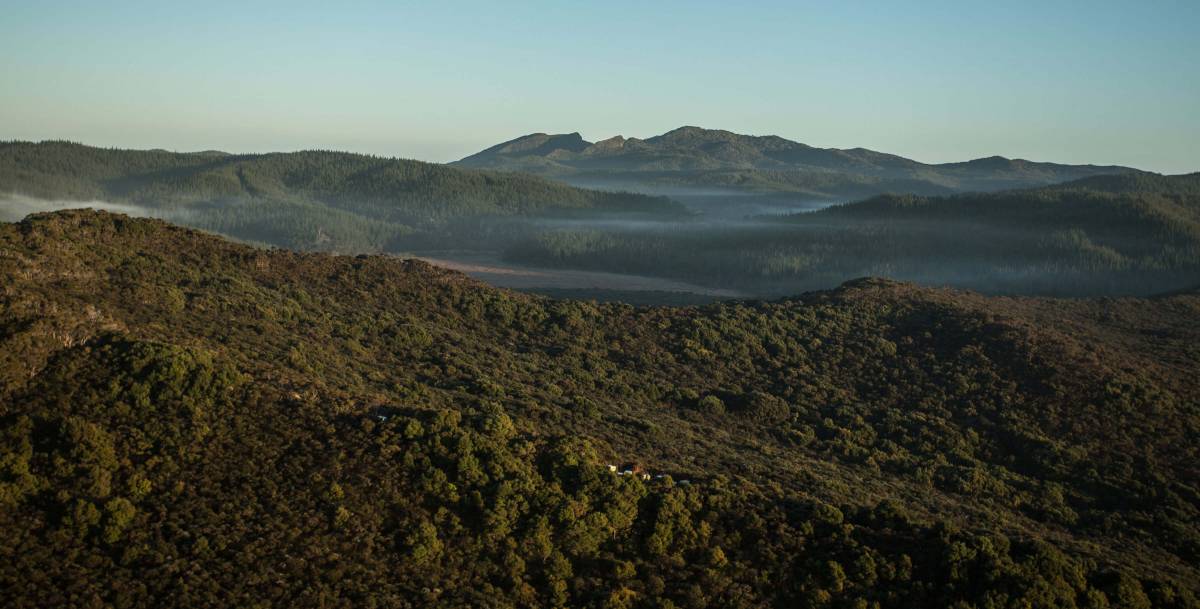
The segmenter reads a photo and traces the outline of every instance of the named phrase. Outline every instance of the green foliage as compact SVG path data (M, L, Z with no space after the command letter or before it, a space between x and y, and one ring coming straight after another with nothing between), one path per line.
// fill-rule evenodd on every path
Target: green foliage
M725 404L720 398L714 395L707 395L698 401L697 406L700 411L708 414L719 415L725 413Z
M21 415L15 422L3 429L3 433L0 437L0 507L14 506L38 487L38 480L30 470L30 460L33 456L32 435L34 422L27 416Z
M161 223L91 212L62 212L0 228L0 557L0 584L7 606L227 606L1030 607L1196 607L1200 507L1196 473L1200 394L1200 296L1084 301L997 299L871 279L791 300L672 308L562 302L495 290L416 261L259 251ZM608 463L644 466L651 479L613 473Z
M104 521L102 539L109 544L117 541L136 516L136 509L128 499L118 497L106 502L104 510Z

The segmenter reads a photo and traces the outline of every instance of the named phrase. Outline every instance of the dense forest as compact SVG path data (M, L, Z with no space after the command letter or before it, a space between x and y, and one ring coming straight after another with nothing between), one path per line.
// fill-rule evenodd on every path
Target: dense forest
M49 201L87 201L134 205L138 212L245 240L295 248L351 252L378 251L394 247L397 240L420 235L459 218L500 217L540 214L592 214L615 213L674 217L684 212L679 205L661 197L584 190L526 175L467 170L414 161L330 151L237 155L215 152L190 153L105 149L58 141L34 142L0 142L0 195L13 194Z
M713 285L737 286L768 294L789 294L802 290L826 288L857 276L882 276L934 285L952 285L994 293L1048 295L1143 295L1200 285L1200 174L1178 175L1128 174L1095 177L1038 189L933 197L885 195L816 211L688 230L603 231L590 229L549 231L529 236L507 249L510 260L539 265L609 270L680 278Z
M562 301L498 290L414 260L256 249L158 221L90 211L64 211L0 225L0 585L5 607L321 606L326 607L941 607L1192 608L1200 606L1200 296L1191 291L1152 299L1064 300L1001 298L874 279L772 302L750 301L677 308Z

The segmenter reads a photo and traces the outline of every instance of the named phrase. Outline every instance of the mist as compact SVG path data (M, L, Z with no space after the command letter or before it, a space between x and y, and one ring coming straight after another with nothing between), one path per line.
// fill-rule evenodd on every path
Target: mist
M688 200L689 215L663 216L638 212L569 210L527 215L479 215L454 218L423 225L374 221L317 201L294 203L257 199L210 201L154 207L123 202L50 200L22 195L0 197L0 221L15 222L33 213L87 208L135 216L156 217L251 244L345 254L376 253L419 258L460 271L496 286L577 298L645 303L703 302L725 298L772 298L831 288L856 277L877 276L929 285L961 287L992 294L1076 296L1148 295L1200 284L1194 260L1200 255L1189 240L1132 225L1090 220L1087 214L1057 219L970 218L951 210L934 216L928 209L891 216L837 209L820 212L832 202L785 201L771 209L767 197L724 197L716 192L703 195L703 206Z
M123 203L113 203L95 200L86 201L50 200L36 198L18 194L0 195L0 222L18 222L30 214L73 209L92 209L140 217L170 218L170 214L164 210Z

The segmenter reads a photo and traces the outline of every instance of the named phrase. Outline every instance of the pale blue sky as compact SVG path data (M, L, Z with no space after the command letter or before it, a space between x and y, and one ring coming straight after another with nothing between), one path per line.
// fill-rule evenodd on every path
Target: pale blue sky
M1200 170L1200 1L1168 2L706 2L285 2L74 2L0 0L0 139L64 138L104 146L255 151L331 148L447 162L524 132L578 132L593 140L617 135L648 137L685 124L780 136L823 147L867 147L935 163L995 154L1039 160L1124 164L1171 173Z

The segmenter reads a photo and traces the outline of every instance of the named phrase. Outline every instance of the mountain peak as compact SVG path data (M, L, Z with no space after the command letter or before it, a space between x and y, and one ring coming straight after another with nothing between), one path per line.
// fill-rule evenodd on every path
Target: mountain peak
M729 131L708 129L696 126L682 126L658 136L652 137L647 141L657 141L678 142L683 143L700 140L705 140L709 141L718 140L722 140L727 141L733 139L747 137L739 135Z
M584 140L579 132L575 132L564 134L548 134L539 132L523 136L507 141L465 158L461 161L480 161L502 155L509 156L546 156L558 151L581 152L592 144Z
M624 148L628 139L620 135L617 135L597 142L588 149L588 153L618 151Z
M966 162L965 165L975 168L986 169L996 169L1005 168L1013 164L1014 160L998 155L991 156L974 159Z
M696 126L688 125L684 125L662 134L662 136L681 135L689 135L715 132L719 132L719 130L712 130Z

